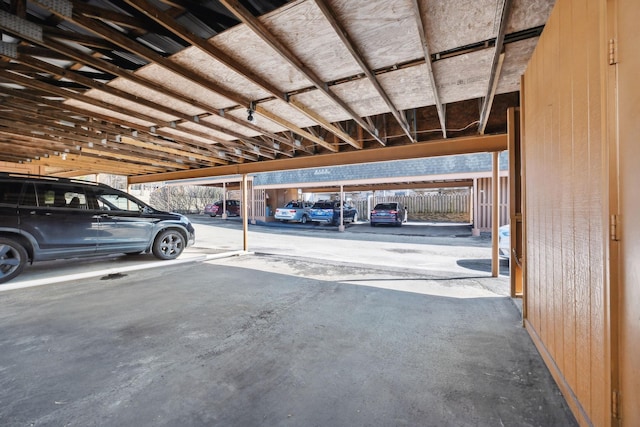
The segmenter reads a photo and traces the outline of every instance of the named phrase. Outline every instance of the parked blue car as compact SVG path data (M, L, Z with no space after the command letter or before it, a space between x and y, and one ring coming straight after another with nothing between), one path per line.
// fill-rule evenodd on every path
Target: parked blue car
M337 225L340 223L340 201L324 200L316 202L310 210L310 219L315 222ZM358 213L356 209L347 203L345 203L343 209L343 222L356 222L358 218Z

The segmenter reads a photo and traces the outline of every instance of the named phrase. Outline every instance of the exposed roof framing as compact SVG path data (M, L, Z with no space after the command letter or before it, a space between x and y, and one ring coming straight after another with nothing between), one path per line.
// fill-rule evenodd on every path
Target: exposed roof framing
M384 145L384 141L377 136L377 130L371 128L361 117L357 115L347 103L331 92L327 85L308 67L283 43L273 36L265 26L244 7L238 1L232 0L220 0L221 3L263 40L283 58L298 71L304 75L307 79L313 83L315 87L345 111L349 116L352 119L365 129L377 140ZM308 116L312 116L320 125L356 148L362 148L362 144L358 142L345 133L337 130L327 121L318 116L309 109L298 103L291 101L297 108L303 110Z
M326 18L358 64L385 103L405 134L407 135L412 142L415 142L405 118L398 110L393 103L388 95L382 87L375 75L359 52L357 47L324 0L314 0ZM384 141L378 137L378 132L371 122L367 121L367 127L363 126L368 131L380 142L384 145Z
M439 120L441 127L443 138L447 138L446 121L445 112L438 92L438 88L436 84L432 63L432 60L426 35L424 24L422 17L423 12L418 1L419 0L412 0L412 4L422 48L424 53L425 63L427 65L426 72L430 85L433 97L434 104L437 110Z
M273 167L302 167L318 163L388 159L398 147L408 146L403 156L430 154L422 145L449 142L436 152L453 154L459 145L454 140L475 136L475 141L464 139L464 148L490 149L480 135L506 133L506 108L518 105L519 80L552 8L554 0L454 0L443 2L428 0L123 0L0 0L0 162L40 164L47 173L69 176L91 172L116 173L131 176L131 182L151 181L158 177L217 175L232 170L250 171Z
M500 26L496 39L490 77L486 96L484 98L482 109L480 114L479 127L479 133L483 134L485 130L489 114L497 88L498 81L504 61L505 54L504 49L504 40L508 16L511 4L511 0L503 0L502 11L500 15Z

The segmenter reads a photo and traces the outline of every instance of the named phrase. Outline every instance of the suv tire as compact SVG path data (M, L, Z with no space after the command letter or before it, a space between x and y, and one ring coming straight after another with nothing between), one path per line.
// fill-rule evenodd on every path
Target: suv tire
M0 283L3 283L12 279L20 274L26 265L28 258L27 250L20 244L13 240L0 237Z
M164 260L171 260L177 258L183 251L185 247L185 240L183 236L178 230L166 230L158 234L153 244L152 251L153 255L158 258Z

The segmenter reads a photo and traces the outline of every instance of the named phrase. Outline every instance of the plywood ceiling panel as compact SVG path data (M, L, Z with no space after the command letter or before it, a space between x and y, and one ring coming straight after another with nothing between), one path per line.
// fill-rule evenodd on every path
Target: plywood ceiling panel
M483 50L474 52L435 62L434 65L434 72L442 102L446 103L450 103L472 98L479 98L486 95L488 85L490 76L493 53L492 49L485 49Z
M143 77L156 83L158 90L167 87L197 100L205 104L210 105L215 109L222 109L231 107L237 104L200 84L196 83L184 77L155 64L152 64L136 71L136 75Z
M499 27L497 20L500 16L500 12L503 0L478 0L444 1L431 0L421 2L424 6L424 12L423 19L425 23L427 39L431 53L445 52L452 49L496 37Z
M497 93L503 93L516 92L520 90L520 77L523 75L526 68L528 58L530 58L534 50L537 43L537 38L532 38L509 44L504 48L507 52L498 84Z

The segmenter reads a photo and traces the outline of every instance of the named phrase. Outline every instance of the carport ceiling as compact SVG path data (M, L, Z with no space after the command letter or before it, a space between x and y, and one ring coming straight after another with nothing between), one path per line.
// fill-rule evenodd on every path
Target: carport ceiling
M461 151L487 151L503 145L505 139L487 136L506 133L506 108L519 105L519 81L552 7L553 0L250 0L88 0L0 0L0 59L0 161L39 164L47 174L67 176L101 172L128 175L131 182L227 174L235 170L248 172L281 165L281 169L336 162L346 153L349 162L411 156L411 147L399 152L393 148L439 143L443 155ZM464 149L455 143L464 137Z

